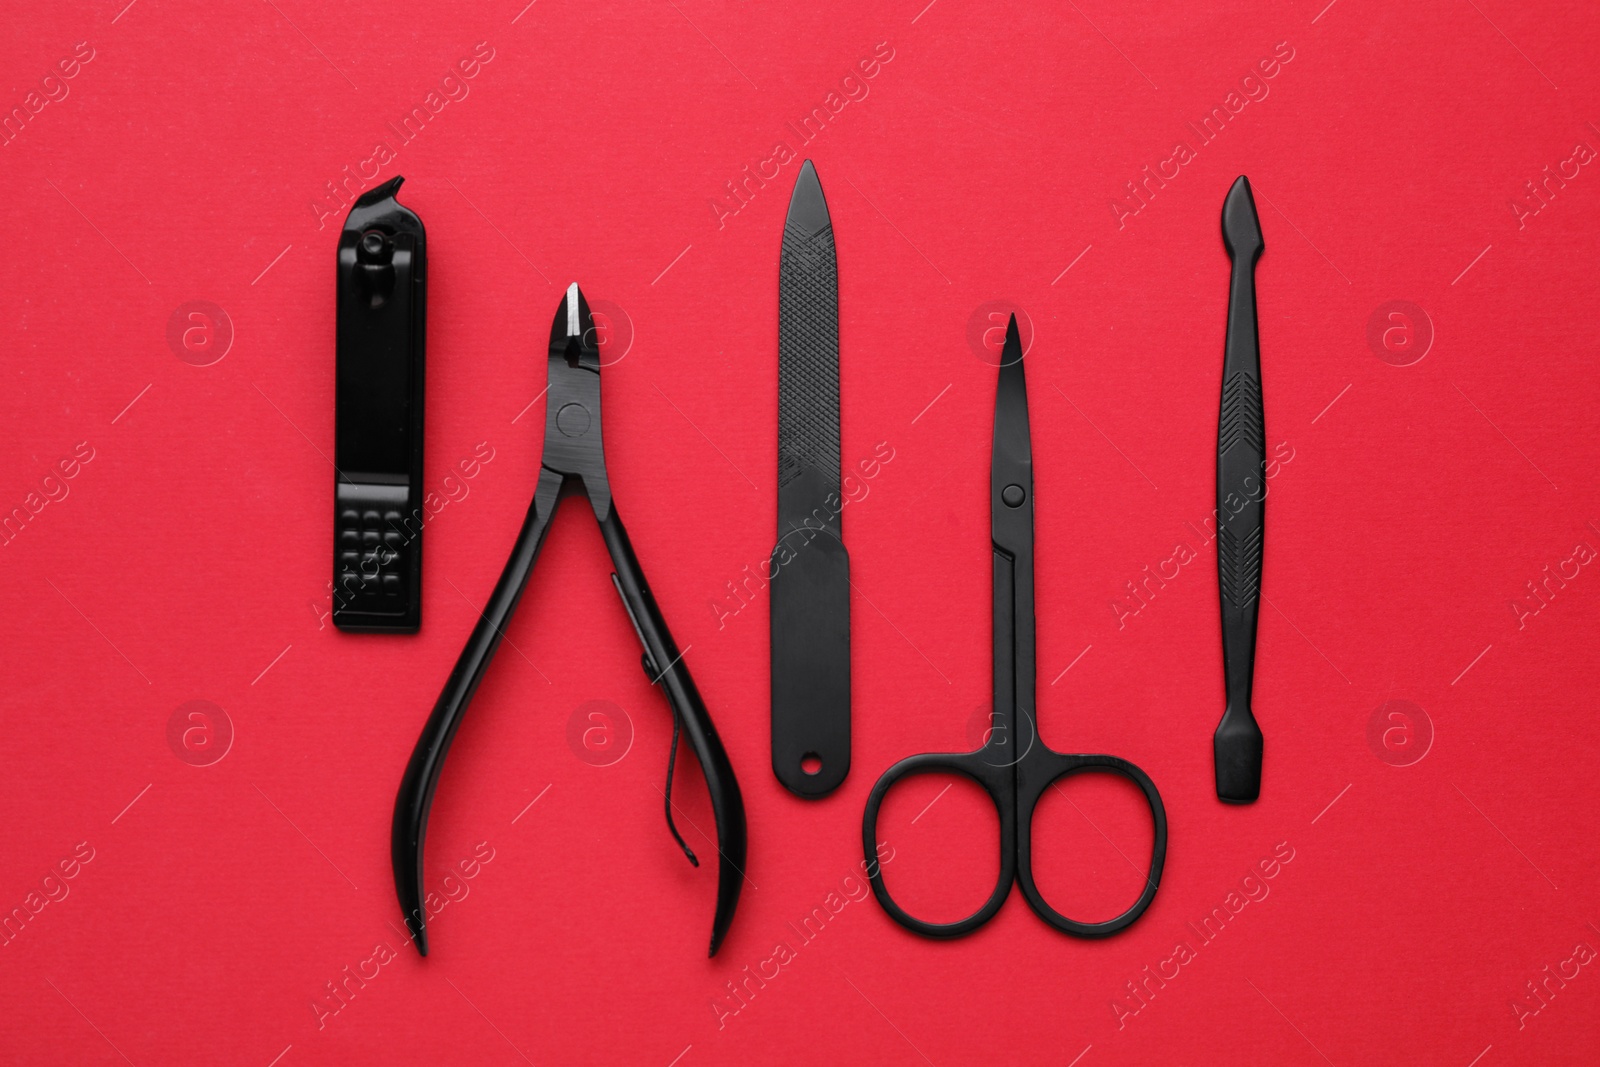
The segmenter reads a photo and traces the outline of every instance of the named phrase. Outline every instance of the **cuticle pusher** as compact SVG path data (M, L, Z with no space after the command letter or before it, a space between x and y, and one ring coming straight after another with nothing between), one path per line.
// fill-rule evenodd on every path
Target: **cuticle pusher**
M1232 803L1252 803L1260 794L1264 740L1251 705L1262 565L1265 493L1264 413L1260 381L1260 356L1254 269L1264 244L1249 182L1242 174L1229 191L1222 213L1222 236L1232 262L1217 447L1217 550L1226 696L1226 708L1214 735L1215 786L1219 799Z

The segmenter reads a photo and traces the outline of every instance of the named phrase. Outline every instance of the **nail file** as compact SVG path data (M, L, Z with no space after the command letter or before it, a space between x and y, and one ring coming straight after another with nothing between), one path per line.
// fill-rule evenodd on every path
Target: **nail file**
M842 532L837 265L831 220L816 171L808 159L797 178L786 221L780 259L779 320L778 540L770 560L770 610L772 762L775 775L791 792L806 798L822 797L838 787L849 771L851 706L849 561Z

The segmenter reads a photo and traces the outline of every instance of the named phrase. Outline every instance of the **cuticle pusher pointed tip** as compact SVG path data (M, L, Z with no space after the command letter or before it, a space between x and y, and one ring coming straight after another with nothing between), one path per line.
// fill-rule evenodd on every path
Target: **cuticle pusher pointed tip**
M1240 175L1233 184L1225 201L1222 216L1222 234L1229 253L1236 259L1242 255L1251 260L1260 255L1265 246L1250 183L1246 175Z

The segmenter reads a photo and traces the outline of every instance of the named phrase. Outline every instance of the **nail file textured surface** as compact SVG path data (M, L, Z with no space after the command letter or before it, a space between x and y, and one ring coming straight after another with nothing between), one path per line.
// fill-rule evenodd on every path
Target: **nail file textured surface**
M770 560L771 723L773 772L788 789L804 798L824 796L842 783L850 767L851 694L849 557L843 543L840 448L838 276L832 224L815 168L806 160L797 178L782 239L779 280L778 540Z
M804 523L818 513L829 515L829 527L839 531L838 503L840 460L838 277L833 230L816 172L808 160L797 181L783 235L779 284L779 523L786 527Z

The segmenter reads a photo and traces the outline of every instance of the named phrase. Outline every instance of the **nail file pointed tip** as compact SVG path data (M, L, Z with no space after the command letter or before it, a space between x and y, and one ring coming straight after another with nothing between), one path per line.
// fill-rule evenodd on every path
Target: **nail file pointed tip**
M1258 215L1249 181L1245 175L1240 175L1231 188L1225 201L1222 216L1222 231L1225 243L1230 253L1236 257L1242 254L1252 257L1259 255L1264 246Z
M824 194L814 166L809 159L804 162L793 189L786 224L799 229L808 236L830 225L830 218Z

